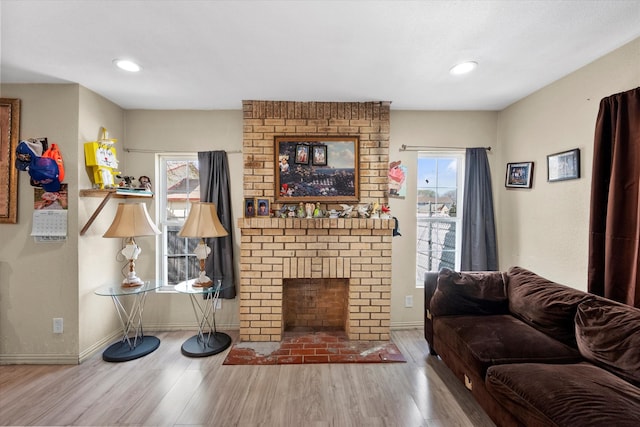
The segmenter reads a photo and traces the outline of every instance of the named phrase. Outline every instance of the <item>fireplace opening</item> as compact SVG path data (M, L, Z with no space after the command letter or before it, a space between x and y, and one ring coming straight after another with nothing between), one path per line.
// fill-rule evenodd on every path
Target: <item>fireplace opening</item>
M349 278L339 278L337 279L284 279L283 288L283 310L284 332L290 332L346 331L346 327L348 315L348 292Z

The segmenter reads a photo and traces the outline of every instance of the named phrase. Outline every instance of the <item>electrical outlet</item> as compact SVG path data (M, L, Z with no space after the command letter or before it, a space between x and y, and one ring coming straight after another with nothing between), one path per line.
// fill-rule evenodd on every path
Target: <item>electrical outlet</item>
M412 295L409 295L405 296L405 307L409 308L412 307L413 307L413 297Z
M63 333L63 318L53 318L53 333L57 333L59 334Z
M215 303L215 308L216 310L221 309L222 305L222 301L221 299L217 299Z

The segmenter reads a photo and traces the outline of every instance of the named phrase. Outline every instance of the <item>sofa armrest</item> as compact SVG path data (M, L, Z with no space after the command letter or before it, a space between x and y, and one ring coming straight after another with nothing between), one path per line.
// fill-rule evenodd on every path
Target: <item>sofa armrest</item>
M438 272L426 272L424 280L424 328L425 338L429 345L431 355L437 355L433 343L433 329L432 316L430 306L432 297L436 290L437 286Z

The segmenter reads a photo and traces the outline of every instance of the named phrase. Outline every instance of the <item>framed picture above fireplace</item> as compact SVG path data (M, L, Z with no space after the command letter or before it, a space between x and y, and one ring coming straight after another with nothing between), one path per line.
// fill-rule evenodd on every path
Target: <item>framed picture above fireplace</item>
M359 202L359 138L355 136L275 136L274 140L275 144L275 203L320 202Z

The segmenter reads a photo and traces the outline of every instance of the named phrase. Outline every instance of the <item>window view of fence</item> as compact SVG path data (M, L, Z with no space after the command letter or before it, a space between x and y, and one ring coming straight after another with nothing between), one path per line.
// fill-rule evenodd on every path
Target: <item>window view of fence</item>
M443 217L439 217L419 216L417 224L418 229L417 240L417 260L416 279L419 284L423 283L425 273L429 271L438 271L443 268L449 268L455 271L456 263L456 223L454 218L450 219Z
M443 268L459 269L460 247L460 238L457 234L461 221L460 202L461 186L460 171L465 158L460 154L419 153L418 162L417 217L416 268L416 286L423 286L425 273L431 271L438 271Z
M161 224L163 233L162 266L164 284L173 285L197 276L199 271L199 263L195 256L194 251L198 243L198 239L189 239L177 236L188 214L189 204L194 201L200 201L199 184L199 171L197 159L189 158L162 158L161 163L162 176L161 191Z

